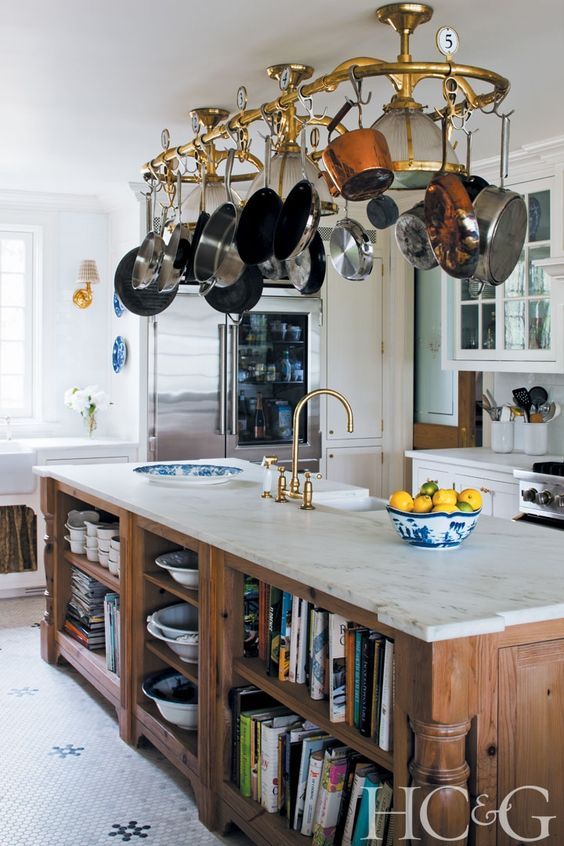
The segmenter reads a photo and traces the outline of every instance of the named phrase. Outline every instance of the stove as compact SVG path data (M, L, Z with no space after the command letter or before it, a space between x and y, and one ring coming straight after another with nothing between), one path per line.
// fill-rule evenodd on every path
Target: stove
M534 463L532 471L520 470L515 470L514 475L519 481L519 491L520 513L518 519L523 519L557 528L564 529L564 462L547 461Z

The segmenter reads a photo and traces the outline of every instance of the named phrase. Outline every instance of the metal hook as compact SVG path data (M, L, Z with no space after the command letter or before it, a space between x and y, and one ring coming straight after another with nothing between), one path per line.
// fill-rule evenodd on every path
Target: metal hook
M194 168L191 170L188 166L188 159L189 159L188 155L183 155L183 169L180 174L183 176L187 175L187 174L191 176L195 175L198 171L198 166L196 161L194 161ZM180 166L178 169L180 173Z
M313 109L313 100L311 96L305 96L303 93L303 89L306 83L302 83L296 90L297 95L300 102L305 111L308 113L308 121L316 120L320 120L324 118L327 111L327 107L323 110L322 114L318 115L314 114Z
M354 90L356 101L355 105L359 106L366 105L370 102L372 94L371 91L366 99L362 99L362 79L358 79L355 72L358 65L352 65L349 69L349 78Z
M263 120L266 124L268 129L268 134L275 144L277 143L278 139L278 134L275 128L274 124L274 120L273 116L269 116L267 113L264 105L261 105L260 108L261 115ZM267 136L259 132L260 135L265 141L268 136Z

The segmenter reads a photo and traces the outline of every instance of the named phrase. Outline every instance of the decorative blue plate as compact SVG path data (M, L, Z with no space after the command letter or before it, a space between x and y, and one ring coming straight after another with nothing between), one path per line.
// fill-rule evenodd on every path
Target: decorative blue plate
M127 360L127 344L121 336L117 336L114 341L112 352L112 363L113 369L116 374L121 372Z
M133 471L150 482L158 484L187 486L220 484L227 482L244 471L240 468L220 465L208 464L176 463L167 464L152 464L134 468Z
M113 307L115 313L118 318L122 316L126 310L117 293L114 291L113 298Z

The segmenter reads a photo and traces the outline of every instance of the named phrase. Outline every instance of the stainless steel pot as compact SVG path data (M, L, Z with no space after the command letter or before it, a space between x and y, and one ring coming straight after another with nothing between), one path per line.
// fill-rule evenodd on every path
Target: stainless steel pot
M151 203L151 195L147 195L146 201L147 233L138 251L133 270L131 282L134 289L143 289L148 287L157 277L165 248L165 243L162 237L154 229L156 195L157 187L153 186ZM161 233L164 229L166 214L165 210L161 224Z
M345 279L353 281L366 279L371 273L373 265L373 248L367 233L360 223L348 217L347 211L346 217L337 222L330 236L330 254L332 263L336 271Z
M428 236L423 200L408 211L401 214L398 219L395 228L395 235L397 246L404 257L413 267L423 270L429 270L439 266Z
M165 248L159 270L157 283L159 292L170 292L177 286L184 271L191 251L190 233L188 225L182 223L181 217L182 213L182 178L179 170L177 177L177 195L178 221Z

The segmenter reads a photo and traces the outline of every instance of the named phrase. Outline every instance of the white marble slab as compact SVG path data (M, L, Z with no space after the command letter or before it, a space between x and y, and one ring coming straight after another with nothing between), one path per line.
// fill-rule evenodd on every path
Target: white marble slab
M560 531L482 516L474 533L458 548L451 550L417 550L397 537L386 512L301 511L295 501L283 505L260 498L261 469L229 458L221 463L240 464L246 472L226 485L180 490L154 486L132 473L132 465L54 466L35 468L39 475L52 477L121 507L304 583L374 613L383 622L428 642L500 631L510 625L564 617L564 558ZM322 480L314 485L319 491L346 487Z
M533 464L542 461L563 461L563 455L532 456L519 451L506 454L497 453L488 448L478 447L476 448L460 448L444 449L410 450L405 452L406 457L419 460L439 461L446 464L455 465L458 469L462 466L468 467L481 471L490 471L511 474L514 469L532 470Z

